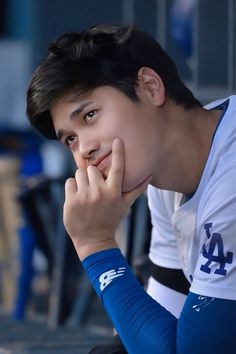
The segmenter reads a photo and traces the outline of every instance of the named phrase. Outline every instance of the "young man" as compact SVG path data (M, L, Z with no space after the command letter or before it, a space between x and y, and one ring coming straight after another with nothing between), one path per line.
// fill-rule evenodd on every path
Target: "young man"
M235 269L236 235L236 97L232 96L218 101L203 108L181 81L173 62L150 35L139 30L126 27L98 26L81 33L66 34L50 46L48 56L34 74L28 91L27 112L31 123L48 138L57 139L71 150L78 168L75 177L67 180L65 188L64 224L88 275L116 328L128 352L132 354L155 353L236 353L236 273ZM135 278L115 242L114 235L117 226L137 197L144 192L149 183L148 195L153 225L150 259L156 266L157 272L149 287L152 297L148 295ZM183 281L179 271L183 271L190 284L190 290L185 300L186 285L182 290L173 280L163 279L163 269L169 271L171 279L176 274ZM176 300L179 305L173 308L167 303ZM167 301L159 294L163 291Z

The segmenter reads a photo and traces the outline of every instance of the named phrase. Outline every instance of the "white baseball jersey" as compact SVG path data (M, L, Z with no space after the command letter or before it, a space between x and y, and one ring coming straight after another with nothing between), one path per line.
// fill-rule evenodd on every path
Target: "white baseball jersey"
M149 256L153 263L169 268L182 268L187 278L191 283L190 291L198 294L212 297L236 300L236 96L229 97L209 104L205 108L210 109L217 108L222 110L221 119L216 129L207 161L198 187L193 197L181 205L182 194L159 189L149 186L148 191L148 199L153 226L150 252Z

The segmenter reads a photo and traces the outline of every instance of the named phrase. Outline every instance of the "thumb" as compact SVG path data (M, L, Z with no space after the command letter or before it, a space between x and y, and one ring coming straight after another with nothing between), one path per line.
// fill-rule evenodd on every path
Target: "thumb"
M142 183L132 190L128 192L124 193L123 194L123 198L130 207L134 202L140 195L146 191L148 185L152 178L152 176L149 176L149 177L142 182Z

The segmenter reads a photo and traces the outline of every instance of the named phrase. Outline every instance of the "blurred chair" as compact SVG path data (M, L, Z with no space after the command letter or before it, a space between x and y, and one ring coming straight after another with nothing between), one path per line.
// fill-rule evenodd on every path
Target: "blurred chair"
M1 196L0 205L1 231L1 235L0 240L3 244L2 251L2 281L3 305L7 311L12 313L14 318L21 319L24 317L25 311L31 288L31 282L33 275L33 269L32 260L33 252L36 246L34 232L27 224L24 213L17 197L18 192L22 181L28 178L42 173L42 162L40 157L39 148L41 142L41 138L30 131L19 130L11 127L2 126L0 132L1 141L0 146L0 192ZM9 295L5 296L5 292Z
M20 163L18 158L12 155L7 155L5 154L0 156L0 262L1 284L1 301L4 308L7 312L11 311L13 306L17 289L16 286L19 269L18 268L18 257L19 241L17 235L17 229L20 223L20 213L19 206L15 201L15 196L18 184L18 176Z

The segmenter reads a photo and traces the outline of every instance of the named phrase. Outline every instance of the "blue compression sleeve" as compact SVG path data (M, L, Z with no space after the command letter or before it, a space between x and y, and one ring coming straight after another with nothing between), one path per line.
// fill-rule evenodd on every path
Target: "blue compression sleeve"
M141 286L136 279L119 249L110 249L93 254L86 258L82 263L94 287L123 342L129 354L141 354L145 353L154 354L184 353L198 354L203 352L216 354L229 353L233 353L232 348L234 347L235 319L234 315L236 301L214 299L201 297L207 299L209 306L200 305L200 311L197 311L199 302L199 296L194 294L189 294L181 316L178 322L176 318L150 297ZM218 342L225 337L228 343L224 343L224 352ZM225 310L228 318L225 317ZM219 324L215 321L222 321ZM209 338L210 342L205 343Z
M176 339L176 328L177 322L176 318L153 300L145 291L135 278L129 266L119 249L111 249L96 253L86 258L83 262L83 264L94 287L125 346L129 354L160 353L166 354L175 353Z

